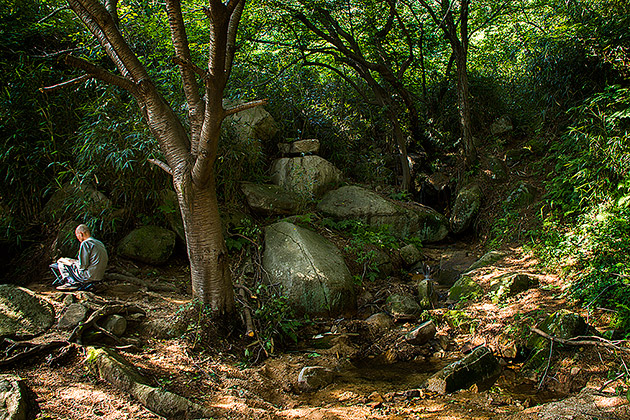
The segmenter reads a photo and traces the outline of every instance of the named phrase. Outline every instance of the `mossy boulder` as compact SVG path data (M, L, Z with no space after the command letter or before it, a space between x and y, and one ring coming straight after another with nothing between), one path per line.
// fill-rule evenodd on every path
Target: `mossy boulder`
M455 234L460 234L465 232L472 224L479 211L481 205L482 193L481 189L477 184L463 188L457 195L450 220L450 224L451 232Z
M386 310L396 319L414 319L419 317L422 313L422 309L413 296L407 295L395 294L389 296L386 300Z
M7 337L19 339L24 339L40 335L50 328L53 324L55 320L55 313L51 304L36 296L33 292L28 289L11 285L5 284L0 286L0 339Z
M494 264L506 256L505 252L497 251L490 251L484 255L475 262L467 269L465 273L470 272L479 268L490 266Z
M320 197L326 192L338 186L341 182L343 177L342 172L331 163L319 156L313 155L309 156L288 158L280 158L273 162L271 170L271 179L272 183L286 190L300 195L308 199Z
M480 285L469 276L463 275L455 283L449 290L449 295L448 299L455 302L467 300L473 300L481 296L483 291Z
M145 226L134 230L122 239L118 246L117 251L120 256L149 264L159 265L164 263L171 257L175 244L175 232L156 226Z
M539 282L538 279L527 274L523 273L510 273L496 278L492 280L491 284L492 302L497 303L508 298L516 295L524 291L538 286Z
M588 326L584 319L578 314L565 309L562 309L550 315L539 325L538 329L550 335L563 339L568 339L579 336L584 335L587 331ZM527 349L536 349L545 348L548 344L549 340L534 333L533 332L527 343Z
M498 360L487 347L478 347L468 355L462 359L449 365L429 378L424 385L430 391L440 394L445 394L454 392L461 389L465 389L475 384L481 389L488 388L500 374L502 370Z
M508 173L506 169L503 161L497 157L488 158L487 166L490 173L490 177L494 180L499 181L505 181L508 177Z

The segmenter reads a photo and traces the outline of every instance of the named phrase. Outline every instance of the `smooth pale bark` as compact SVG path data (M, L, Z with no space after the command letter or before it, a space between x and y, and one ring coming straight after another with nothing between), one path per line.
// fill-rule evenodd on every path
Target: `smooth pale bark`
M166 0L166 8L175 56L173 60L179 67L188 109L190 132L186 130L177 116L159 93L150 76L118 28L117 0L107 0L106 5L98 0L68 0L68 4L97 40L116 67L118 74L95 65L79 57L68 56L65 62L85 71L91 77L126 90L135 98L152 133L159 145L167 163L151 160L172 176L183 219L191 272L193 297L209 305L215 314L224 315L234 311L234 299L226 245L223 237L215 187L214 166L217 157L221 123L227 114L222 105L223 94L232 66L237 31L245 0L231 0L225 4L219 0L210 0L203 10L207 17L209 49L207 67L203 69L192 62L180 0ZM261 102L240 107L244 110Z

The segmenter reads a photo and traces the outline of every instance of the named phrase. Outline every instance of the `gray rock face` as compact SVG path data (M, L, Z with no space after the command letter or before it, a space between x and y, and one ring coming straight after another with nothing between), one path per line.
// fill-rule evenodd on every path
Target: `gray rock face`
M455 234L459 234L465 232L471 225L478 213L481 203L482 193L480 187L477 185L471 185L461 190L457 195L450 220L451 231Z
M163 264L169 259L173 251L175 244L175 233L169 230L155 226L145 226L134 230L122 239L118 246L118 255L131 259L150 264Z
M30 290L12 285L0 285L0 339L6 337L14 337L18 339L22 339L39 335L43 333L51 327L55 320L54 308L48 303L34 295Z
M578 314L564 309L562 309L548 316L538 328L542 331L550 335L558 337L562 339L568 339L586 334L587 329L587 325L584 319ZM548 344L548 340L534 333L527 342L527 348L531 349L540 348L544 348Z
M279 143L278 146L280 153L285 156L296 156L308 154L317 154L320 148L320 144L319 140L315 139L303 139L305 140L300 140L289 143Z
M318 210L326 215L339 219L356 219L375 226L389 225L393 234L400 237L411 236L416 237L425 242L435 242L444 239L449 231L446 218L429 207L418 205L403 206L383 198L373 192L357 186L345 186L327 193L318 204Z
M356 300L351 274L336 246L318 234L287 222L279 222L265 228L265 249L263 255L263 266L271 282L281 284L283 288L282 293L288 297L291 304L299 313L313 315L331 315L351 312L356 309Z
M77 303L73 303L65 308L65 310L59 320L57 325L57 329L69 331L74 329L81 322L85 320L88 312L88 310L84 305Z
M417 318L422 313L422 309L413 297L406 295L395 294L390 296L386 300L386 307L388 312L396 319L410 319Z
M420 346L425 344L435 337L437 330L434 322L431 320L423 323L409 332L405 336L405 340L411 344L415 345Z
M464 389L476 384L482 387L487 387L497 378L501 371L501 367L497 358L485 347L478 347L471 353L462 359L446 367L434 375L426 381L425 386L428 390L441 394L445 394L454 392L460 389Z
M529 289L538 286L538 279L524 273L512 273L494 279L491 283L491 291L494 295L492 301L496 303Z
M312 366L310 367L304 367L300 372L298 378L298 387L305 392L311 392L324 387L329 384L334 380L334 373L332 370L319 366Z
M303 201L298 194L288 191L281 187L276 185L263 185L243 182L241 185L241 189L245 196L249 206L254 212L265 215L272 215L295 214L301 206Z
M273 162L271 170L271 181L276 185L280 186L289 191L311 198L320 196L340 183L342 179L342 173L333 164L318 156L303 156L305 157L281 158Z
M27 420L27 415L28 407L26 391L26 387L22 379L14 375L2 374L0 377L0 419L5 420Z
M200 406L176 394L149 386L147 380L139 373L137 369L111 350L92 348L88 348L87 360L91 368L98 374L100 378L110 383L115 387L130 394L147 408L161 416L171 419L182 419L212 417L212 413Z
M230 116L226 119L233 127L240 141L246 142L252 140L260 140L264 142L272 139L278 131L277 125L273 117L262 106L258 106L237 113Z

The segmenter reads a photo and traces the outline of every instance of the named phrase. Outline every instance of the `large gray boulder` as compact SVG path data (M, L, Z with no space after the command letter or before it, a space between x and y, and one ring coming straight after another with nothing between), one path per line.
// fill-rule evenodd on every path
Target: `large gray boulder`
M448 233L448 224L446 218L431 208L420 205L402 205L384 198L372 191L356 186L345 186L335 190L328 192L318 204L318 210L328 216L338 219L352 219L359 220L374 226L390 226L393 234L399 237L416 237L425 242L435 242L444 239Z
M282 293L288 297L291 305L299 314L320 315L326 316L340 314L354 311L356 307L356 300L351 273L346 265L340 252L336 246L319 234L287 222L279 222L265 228L265 249L263 255L263 267L270 282L282 284Z
M24 382L20 377L8 374L2 374L0 377L0 419L5 420L27 420L28 402L27 404L28 399Z
M501 371L501 367L498 360L487 347L479 347L462 359L449 365L435 374L426 381L425 386L428 390L441 394L445 394L454 392L458 390L467 388L475 384L481 387L488 387L497 378Z
M91 187L86 185L77 185L66 184L54 193L45 205L42 211L41 215L44 220L49 221L59 220L65 217L75 217L82 213L86 212L95 217L101 217L104 212L111 210L112 206L111 201L103 194Z
M7 337L22 339L37 336L43 333L51 327L55 320L55 315L53 307L47 302L39 298L29 290L25 288L5 284L0 286L0 339Z
M471 225L478 213L481 205L482 192L478 185L472 185L462 189L457 195L450 220L451 231L455 234L464 233Z
M298 194L288 191L281 187L276 185L265 185L243 182L241 185L241 189L245 197L250 208L255 212L264 215L279 215L296 214L303 203L303 201Z
M304 367L300 372L298 376L298 387L305 392L311 392L324 387L331 383L334 379L334 372L327 368L320 366L311 366L309 367Z
M278 130L277 124L272 116L262 106L258 106L234 114L226 118L227 123L231 124L240 141L245 142L252 140L259 140L264 142L268 141L274 137ZM225 105L229 108L229 103Z
M173 251L175 244L175 233L169 230L156 226L145 226L134 230L122 239L117 248L118 254L123 257L149 264L163 264L169 259Z
M333 164L318 156L309 156L289 158L280 158L273 162L271 170L271 180L274 184L282 187L285 189L309 198L319 197L327 191L336 186L342 181L342 173Z
M62 224L56 237L52 245L51 254L55 260L61 257L69 257L76 258L79 250L80 244L75 235L75 229L80 223L76 221L68 221Z

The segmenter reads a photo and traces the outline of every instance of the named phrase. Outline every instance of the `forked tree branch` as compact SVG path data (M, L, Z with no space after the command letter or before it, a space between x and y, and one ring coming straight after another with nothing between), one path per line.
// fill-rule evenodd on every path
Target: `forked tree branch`
M126 90L136 97L139 93L137 87L134 83L127 79L111 73L104 69L95 65L84 59L72 56L68 54L65 58L65 62L69 65L85 71L88 75L97 79L116 86Z

